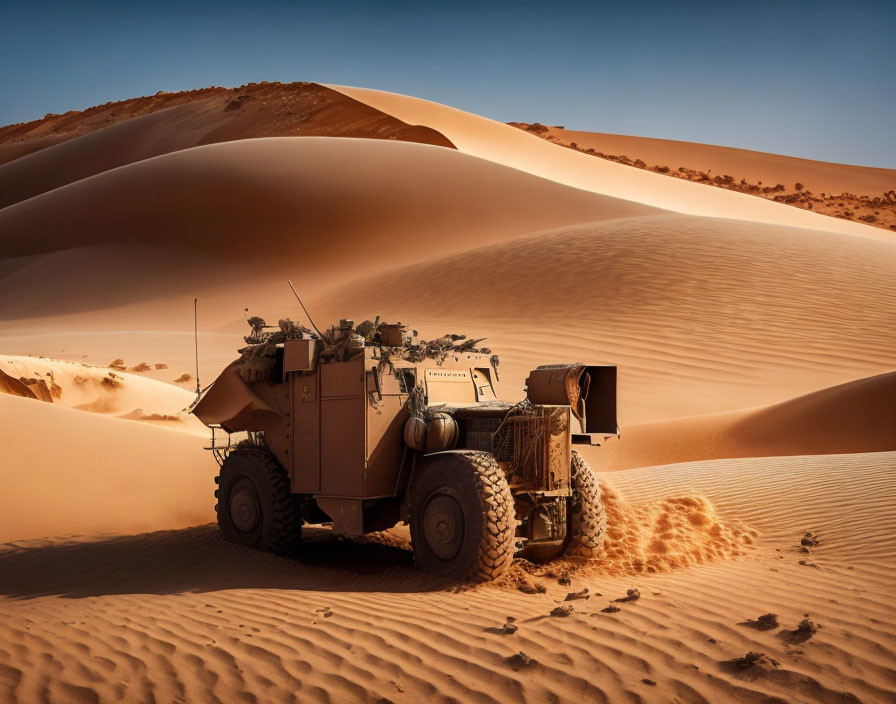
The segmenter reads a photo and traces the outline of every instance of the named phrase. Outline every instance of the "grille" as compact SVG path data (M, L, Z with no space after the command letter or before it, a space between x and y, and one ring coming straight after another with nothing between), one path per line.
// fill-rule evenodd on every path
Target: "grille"
M545 418L538 416L521 416L508 419L500 430L492 439L492 452L499 461L510 463L514 470L514 481L527 483L534 482L540 485L545 463Z
M466 446L470 449L488 452L492 452L492 436L499 426L501 419L476 419L465 421L466 435Z
M528 413L499 418L469 418L463 420L465 439L464 448L492 453L502 464L512 485L535 491L565 490L569 488L570 460L569 407L536 407Z

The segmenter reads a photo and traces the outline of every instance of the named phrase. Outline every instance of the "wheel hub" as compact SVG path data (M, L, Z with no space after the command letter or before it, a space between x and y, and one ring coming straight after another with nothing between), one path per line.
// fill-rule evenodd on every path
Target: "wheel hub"
M232 490L230 500L230 514L233 525L242 532L249 532L255 528L261 512L258 497L249 479L241 479Z
M445 493L434 497L427 502L422 518L422 524L424 537L429 548L437 557L443 560L451 560L457 555L463 542L465 525L462 509L455 498Z

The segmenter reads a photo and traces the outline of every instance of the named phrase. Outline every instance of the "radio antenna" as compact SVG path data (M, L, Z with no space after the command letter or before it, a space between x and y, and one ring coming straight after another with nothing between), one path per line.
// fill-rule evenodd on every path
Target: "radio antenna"
M303 303L300 298L296 290L291 281L292 280L287 279L287 282L293 293L298 301L308 320L321 339L324 337L311 318L311 317Z
M196 384L197 399L201 394L201 387L199 377L199 364L198 341L198 298L194 298L194 334L195 356Z

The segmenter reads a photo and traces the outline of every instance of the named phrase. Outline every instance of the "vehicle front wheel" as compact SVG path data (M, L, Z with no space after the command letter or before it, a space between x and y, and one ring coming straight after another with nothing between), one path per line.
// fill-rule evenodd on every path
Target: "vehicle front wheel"
M417 468L410 490L410 529L415 560L419 568L427 572L463 581L492 581L506 571L513 559L516 522L511 492L505 474L491 454L468 451L439 453L423 458Z

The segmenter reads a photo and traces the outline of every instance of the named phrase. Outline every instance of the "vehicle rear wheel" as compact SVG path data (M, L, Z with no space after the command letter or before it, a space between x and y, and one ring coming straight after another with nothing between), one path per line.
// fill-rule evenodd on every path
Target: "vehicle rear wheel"
M219 502L216 506L219 528L228 541L283 555L291 554L299 544L301 533L301 522L297 497L291 493L288 474L272 454L263 450L233 450L223 462L218 479L219 489L215 492Z
M532 562L548 562L559 558L564 555L592 559L599 557L602 551L606 532L606 518L602 502L600 485L589 464L577 451L573 450L571 461L571 481L572 495L566 499L557 499L566 502L565 507L555 507L552 516L559 513L558 509L565 508L562 514L566 519L566 535L558 540L530 542L517 556Z
M410 488L410 529L415 560L419 568L427 572L463 581L487 581L495 579L505 572L513 559L515 520L512 496L504 473L491 454L480 452L447 452L428 456L421 460Z
M607 522L602 499L601 487L593 471L588 463L577 451L572 450L571 480L573 491L569 513L570 517L569 538L564 553L569 556L595 559L601 555L606 535Z

